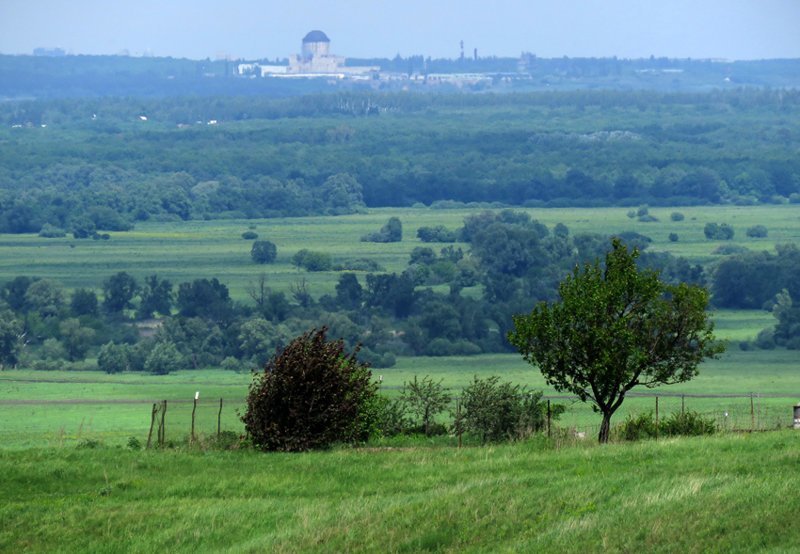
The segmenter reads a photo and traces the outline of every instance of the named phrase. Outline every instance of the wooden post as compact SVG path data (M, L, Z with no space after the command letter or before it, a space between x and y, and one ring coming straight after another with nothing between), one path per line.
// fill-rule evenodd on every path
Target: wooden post
M548 438L551 438L551 402L549 398L547 401L547 434Z
M194 443L196 438L195 435L195 419L197 403L198 400L196 395L193 401L193 407L191 419L191 427L190 440L190 444Z
M223 398L220 398L219 403L218 421L217 432L217 436L219 437L221 433L221 416L223 405Z
M754 402L753 393L751 393L750 398L751 423L751 431L755 431L755 421L754 406Z
M658 440L659 432L659 398L656 394L655 399L655 439Z
M458 448L462 448L462 434L463 422L461 418L461 406L460 397L457 400L457 411L456 418L458 422L457 434L458 436Z
M681 415L684 415L685 411L685 396L683 393L681 396Z
M153 430L158 409L157 403L154 403L152 407L151 416L151 422L148 435L146 448L151 449L152 435Z
M165 416L167 409L167 400L162 400L161 422L160 429L159 446L163 447L165 444Z

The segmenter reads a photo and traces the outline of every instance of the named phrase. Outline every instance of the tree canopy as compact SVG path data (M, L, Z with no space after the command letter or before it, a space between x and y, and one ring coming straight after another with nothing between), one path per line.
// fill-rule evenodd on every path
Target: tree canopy
M541 302L530 314L514 316L514 330L509 333L509 340L521 353L527 362L537 365L548 383L559 391L575 394L603 415L599 436L600 442L608 442L611 417L623 402L627 393L636 386L653 387L687 381L698 373L697 365L704 359L722 353L723 346L714 340L713 325L706 311L710 297L704 288L688 284L666 285L655 271L637 268L638 250L629 251L619 239L612 239L612 249L606 254L604 266L599 261L576 268L559 286L559 299L553 303Z

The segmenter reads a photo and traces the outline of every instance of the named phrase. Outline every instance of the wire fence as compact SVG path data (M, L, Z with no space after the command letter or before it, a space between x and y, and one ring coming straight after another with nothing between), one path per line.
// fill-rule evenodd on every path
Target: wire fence
M621 424L627 417L645 413L650 413L658 424L677 413L694 412L714 422L718 432L757 432L790 427L793 423L793 408L800 398L800 394L723 393L719 394L675 393L654 394L634 393L626 396L625 411L615 414L612 426ZM147 446L154 447L171 444L204 441L226 432L242 433L243 429L239 416L245 400L206 399L188 399L162 400L150 404ZM593 412L588 404L582 402L575 396L554 394L541 396L548 405L563 404L566 408L558 419L547 416L544 432L568 441L596 438L600 430L600 415ZM452 397L452 414L460 403L460 397Z

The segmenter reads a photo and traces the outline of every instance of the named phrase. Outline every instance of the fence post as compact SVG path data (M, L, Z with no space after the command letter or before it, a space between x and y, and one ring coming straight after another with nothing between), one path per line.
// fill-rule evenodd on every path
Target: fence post
M147 440L146 449L151 449L151 444L152 434L153 430L158 409L157 404L158 403L154 403L152 407L151 414L151 422L150 426Z
M657 394L655 397L655 439L658 440L659 434L659 398Z
M685 394L682 394L681 397L681 415L684 415L685 411Z
M219 437L221 433L221 416L223 405L223 398L220 398L219 403L218 421L217 432L217 437Z
M461 403L460 396L457 400L457 412L456 416L458 423L457 433L458 437L458 448L462 448L462 434L463 422L461 418Z
M159 446L163 447L165 443L165 416L167 409L167 400L163 400L162 403L161 420L159 442Z
M198 397L196 394L193 402L193 406L191 420L190 444L193 444L195 441L195 419Z
M751 432L755 430L755 423L754 404L753 393L751 392L750 396L751 428Z
M551 438L551 402L549 398L547 401L547 434L548 438Z

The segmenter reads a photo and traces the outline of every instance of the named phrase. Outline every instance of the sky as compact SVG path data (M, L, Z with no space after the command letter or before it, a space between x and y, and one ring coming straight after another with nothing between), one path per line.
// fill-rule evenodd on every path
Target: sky
M321 29L331 38L331 53L355 58L421 55L437 58L457 58L462 40L468 57L477 47L479 56L517 57L523 50L544 57L603 57L638 58L647 57L747 59L800 58L800 0L393 0L286 0L0 0L0 54L31 54L35 47L60 47L72 54L145 54L197 59L227 57L234 59L284 58L299 51L302 37L310 30Z

